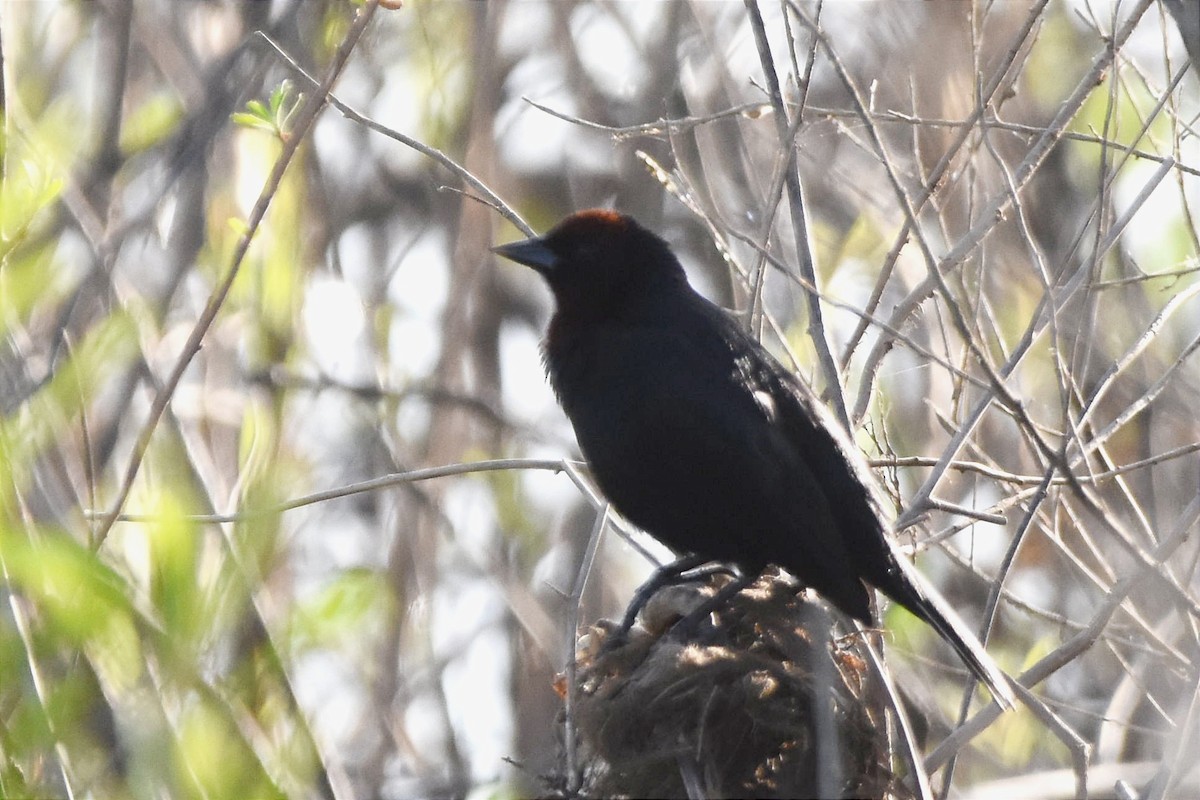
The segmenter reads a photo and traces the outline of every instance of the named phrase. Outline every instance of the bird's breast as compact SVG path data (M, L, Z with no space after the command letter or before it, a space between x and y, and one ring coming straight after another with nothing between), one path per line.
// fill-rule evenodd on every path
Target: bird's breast
M722 452L728 440L743 448L752 446L755 430L771 425L766 411L749 389L735 381L736 365L720 341L707 341L703 331L690 333L676 328L622 325L581 331L548 339L544 352L548 375L563 408L572 423L579 445L603 488L619 484L609 497L620 506L617 495L638 482L628 479L631 472L645 471L649 478L667 471L684 477L702 469L695 456L707 445Z

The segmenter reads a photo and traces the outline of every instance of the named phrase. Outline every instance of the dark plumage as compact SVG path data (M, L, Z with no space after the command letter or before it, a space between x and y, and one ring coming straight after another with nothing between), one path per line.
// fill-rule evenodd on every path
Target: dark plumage
M935 627L1003 704L1011 703L1012 693L1004 677L969 630L889 545L870 477L850 443L808 389L721 309L693 291L678 260L663 240L625 215L592 209L569 216L544 236L495 248L495 253L538 270L553 291L557 306L543 346L547 373L601 490L621 514L681 554L735 564L753 577L770 563L785 568L843 612L870 625L869 583Z

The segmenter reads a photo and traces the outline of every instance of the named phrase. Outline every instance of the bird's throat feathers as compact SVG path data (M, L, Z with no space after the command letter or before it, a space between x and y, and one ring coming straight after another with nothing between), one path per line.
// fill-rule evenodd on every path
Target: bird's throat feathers
M555 297L555 309L543 345L543 358L549 365L569 359L581 340L589 339L591 332L614 323L638 326L661 323L664 316L672 316L680 302L687 304L694 296L682 267L664 240L629 217L611 210L591 209L570 216L543 237L541 242L557 256L553 266L543 272Z

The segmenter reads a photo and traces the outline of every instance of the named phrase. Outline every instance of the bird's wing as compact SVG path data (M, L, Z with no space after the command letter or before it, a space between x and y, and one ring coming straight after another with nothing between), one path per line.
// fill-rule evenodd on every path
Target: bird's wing
M848 549L858 563L861 576L871 583L879 583L883 573L892 570L891 550L880 546L880 538L886 538L887 518L877 485L859 450L826 407L801 380L786 370L758 343L751 341L739 363L747 382L757 394L771 397L779 431L814 473L820 476L822 486L830 501L831 510Z
M1002 708L1010 708L1016 700L1007 679L951 605L895 549L886 535L886 519L875 483L856 447L812 392L753 341L738 361L748 386L769 405L780 431L814 473L821 475L821 485L832 499L830 507L843 543L848 547L856 574L931 624L955 650L976 676L987 685ZM851 611L833 596L829 598L844 610ZM727 333L731 337L739 336L741 332Z
M840 608L858 618L869 619L868 596L839 525L828 475L845 466L816 459L796 442L793 417L800 413L796 401L770 380L748 380L730 343L709 326L610 331L593 358L623 358L627 375L649 376L644 384L623 386L600 394L599 386L588 389L586 402L603 408L569 409L580 442L605 493L627 517L677 550L697 552L750 566L774 563L787 569ZM588 417L601 421L589 431Z
M734 337L741 381L758 401L770 419L772 435L780 441L776 446L791 454L795 483L816 486L829 516L819 523L829 531L827 538L836 541L837 559L843 559L854 581L839 576L839 585L850 585L840 595L829 586L821 591L844 611L868 622L867 594L861 585L861 578L872 583L877 574L890 569L890 552L881 546L884 527L880 501L861 455L840 428L839 424L805 385L783 367L760 345L739 331L724 329L725 336Z

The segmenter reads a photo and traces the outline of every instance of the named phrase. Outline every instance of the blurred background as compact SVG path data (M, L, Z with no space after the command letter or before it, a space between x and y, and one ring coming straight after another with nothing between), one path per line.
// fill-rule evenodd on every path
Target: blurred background
M0 2L4 122L0 257L0 792L5 797L511 797L551 792L542 776L562 774L562 702L553 685L573 653L572 607L583 625L617 613L654 564L608 526L586 582L578 573L599 509L578 480L574 439L541 372L538 342L552 307L535 274L491 257L488 247L523 234L482 199L489 189L540 233L572 210L601 205L629 213L670 241L702 293L743 316L771 350L846 412L904 527L896 536L973 625L989 623L990 651L1056 715L1007 714L962 751L952 780L955 796L1074 796L1082 777L1101 795L1123 779L1145 798L1195 786L1200 682L1200 421L1200 281L1199 7L1186 1L761 2L766 64L746 4L713 0L412 0L388 9L341 0L41 0ZM928 628L888 609L890 667L919 710L930 749L959 724L964 673ZM344 59L334 96L311 128L301 106ZM813 337L804 252L812 254L825 334ZM437 478L419 472L354 491L354 483L441 466ZM807 216L807 237L797 241L796 210ZM784 178L797 173L804 203Z

